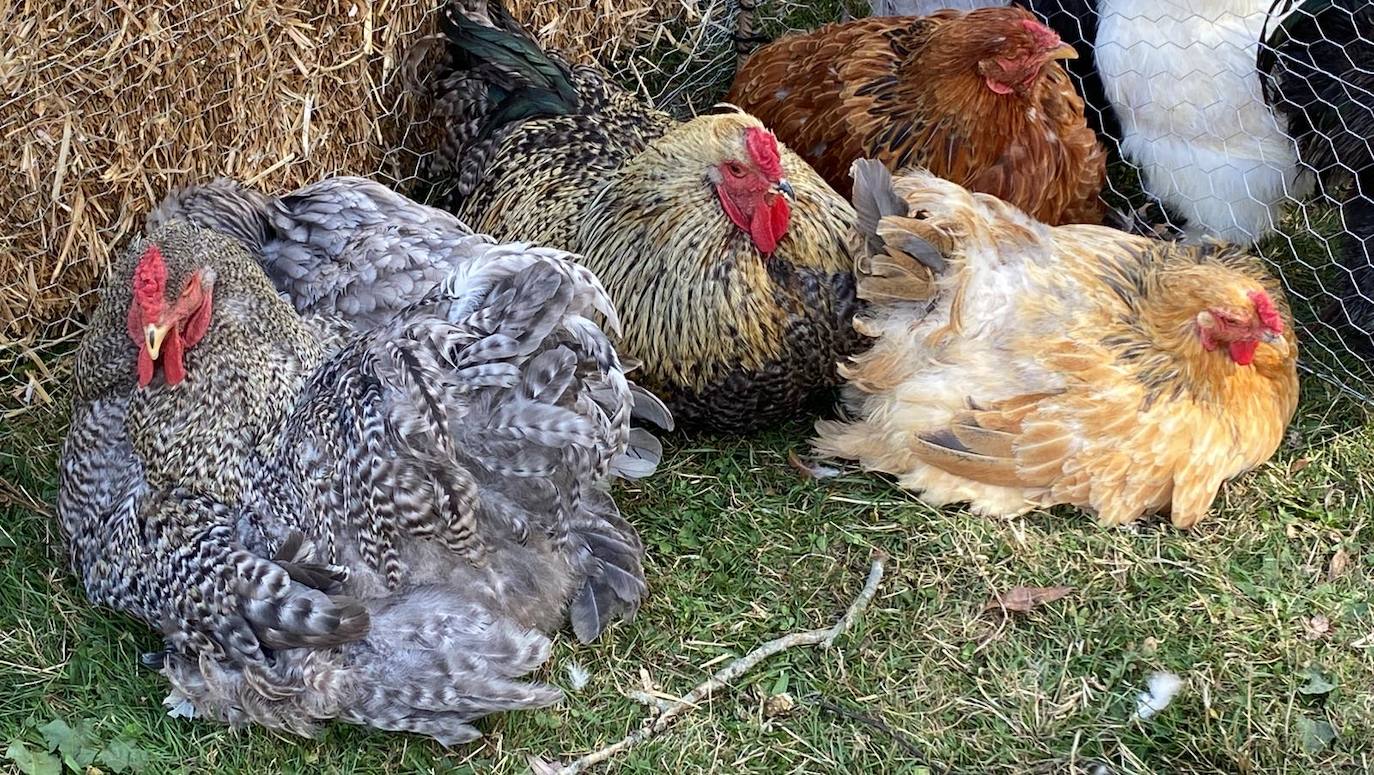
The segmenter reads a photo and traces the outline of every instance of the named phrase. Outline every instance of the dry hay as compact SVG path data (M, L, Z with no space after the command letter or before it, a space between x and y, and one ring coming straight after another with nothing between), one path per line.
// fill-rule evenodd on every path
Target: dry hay
M228 174L271 191L284 191L331 174L360 174L403 185L411 164L399 150L410 141L410 106L400 76L408 47L432 29L438 0L118 0L94 3L65 0L0 0L0 81L7 86L0 107L0 199L9 214L0 244L0 356L9 368L27 372L29 387L48 378L35 353L75 332L112 253L122 248L145 214L171 187ZM516 1L507 6L546 41L582 60L610 61L653 44L659 21L669 15L682 19L695 0Z
M277 0L259 2L119 0L113 3L27 1L5 14L0 73L9 90L1 111L0 189L9 211L9 227L0 248L0 333L6 345L60 334L87 302L112 252L119 249L151 206L173 186L217 175L232 175L279 191L331 173L378 174L384 167L388 120L397 103L383 97L406 44L428 19L428 4L390 0Z
M598 62L604 65L614 66L625 62L631 54L656 47L672 34L665 23L690 22L699 16L696 0L507 0L506 7L529 29L533 31L544 46L560 51L578 63Z

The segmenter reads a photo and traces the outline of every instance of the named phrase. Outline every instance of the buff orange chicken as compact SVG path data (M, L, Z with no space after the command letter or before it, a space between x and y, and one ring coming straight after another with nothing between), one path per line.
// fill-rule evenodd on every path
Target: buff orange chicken
M858 294L872 306L854 322L875 344L842 367L851 422L820 422L817 450L898 476L899 483L935 506L966 501L978 513L1005 516L1065 503L1090 511L1104 524L1125 524L1147 514L1167 511L1175 527L1189 528L1206 515L1222 483L1272 457L1298 403L1297 348L1286 301L1277 282L1246 251L1217 243L1189 246L1142 238L1095 225L1045 226L1009 204L919 171L894 179L880 163L863 159L854 165L856 206L865 250L858 262Z

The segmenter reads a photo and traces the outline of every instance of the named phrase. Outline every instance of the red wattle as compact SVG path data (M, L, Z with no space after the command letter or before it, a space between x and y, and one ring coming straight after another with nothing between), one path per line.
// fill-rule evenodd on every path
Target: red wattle
M1012 93L1012 87L994 80L991 78L985 78L985 82L988 88L996 94L1001 95L1006 95Z
M779 196L770 204L762 202L756 207L749 228L749 232L756 246L763 254L768 255L775 251L778 243L786 232L791 212L786 201Z
M160 354L160 360L163 366L164 377L167 385L176 385L184 378L185 372L183 360L184 350L180 332L174 327L166 336Z
M145 346L140 346L137 361L137 368L138 386L145 387L150 383L153 376L154 368L154 364Z
M778 241L784 236L788 228L790 220L790 205L788 201L781 197L777 197L771 206L773 232Z
M1229 348L1229 354L1233 361L1239 365L1246 366L1252 364L1258 344L1256 340L1239 340L1230 343Z

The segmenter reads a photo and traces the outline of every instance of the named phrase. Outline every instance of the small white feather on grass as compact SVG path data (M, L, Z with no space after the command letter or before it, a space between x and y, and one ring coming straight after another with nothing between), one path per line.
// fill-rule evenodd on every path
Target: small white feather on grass
M1143 721L1148 720L1168 707L1183 685L1183 680L1176 674L1169 672L1157 672L1150 676L1147 683L1147 690L1139 694L1134 718Z
M194 706L186 696L175 690L174 690L161 702L164 706L169 708L167 715L173 718L180 718L193 719L197 716Z
M571 688L575 691L580 691L588 685L590 679L590 675L588 670L577 662L568 662L566 669Z

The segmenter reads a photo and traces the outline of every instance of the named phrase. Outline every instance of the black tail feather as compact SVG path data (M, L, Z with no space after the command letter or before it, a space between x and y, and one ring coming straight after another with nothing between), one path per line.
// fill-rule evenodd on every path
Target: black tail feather
M447 40L453 71L478 74L487 84L488 111L476 139L487 137L504 125L528 118L567 114L578 111L578 98L567 68L544 52L532 38L528 36L498 3L489 2L486 8L509 25L505 28L493 27L467 14L472 12L452 2L441 16L441 28Z

